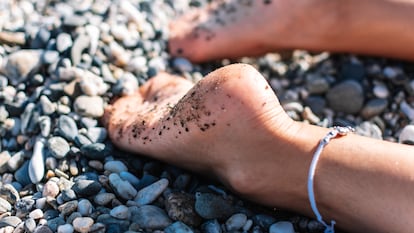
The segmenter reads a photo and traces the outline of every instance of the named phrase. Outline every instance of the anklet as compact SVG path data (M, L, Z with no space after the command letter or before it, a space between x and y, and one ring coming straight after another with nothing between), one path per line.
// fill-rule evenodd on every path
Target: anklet
M320 213L316 205L315 197L314 192L314 177L317 163L322 152L325 146L329 143L331 139L335 138L338 136L344 136L351 132L354 132L354 128L347 126L349 127L334 126L332 130L324 137L320 141L318 146L313 156L308 176L308 184L307 186L310 204L313 211L316 216L318 222L319 222L326 227L324 233L334 233L334 226L336 222L332 220L330 225L324 222Z

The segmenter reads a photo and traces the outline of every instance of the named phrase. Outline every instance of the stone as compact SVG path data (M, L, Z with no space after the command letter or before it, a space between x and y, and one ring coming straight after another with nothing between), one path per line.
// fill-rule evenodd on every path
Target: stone
M63 138L58 136L54 136L56 137L51 137L48 141L48 146L49 150L53 156L57 159L61 159L65 157L68 153L70 151L70 147L68 142Z
M24 222L24 227L27 232L34 232L36 227L36 223L34 219L29 217L30 218L27 218Z
M66 51L67 49L71 47L73 43L72 39L70 35L66 33L60 33L57 37L56 45L57 51L62 52Z
M114 188L114 190L118 196L126 200L130 200L135 198L137 194L137 190L127 181L122 180L117 173L113 173L109 175L109 181L110 185Z
M105 170L110 172L113 173L127 172L128 170L127 166L123 163L124 162L113 160L115 161L109 161L104 164L104 168Z
M115 218L120 219L127 219L129 216L129 210L127 206L123 205L118 205L120 206L117 206L110 211L110 215Z
M137 208L132 214L132 221L138 223L141 228L151 230L161 230L170 225L172 222L168 217L163 210L158 207L151 205L145 205Z
M227 220L225 223L226 228L228 231L232 231L239 230L245 225L247 221L247 217L245 214L241 213L238 213L233 215L229 218Z
M4 151L0 153L0 174L2 174L8 171L8 163L11 158L11 156L9 152L8 151Z
M0 214L1 214L11 211L12 207L10 203L5 199L1 197L0 198Z
M193 233L193 231L190 227L179 221L178 221L174 223L165 228L164 231L166 233Z
M376 83L378 84L374 85L373 90L374 95L378 98L384 98L384 99L389 97L390 93L386 85L382 83Z
M48 115L49 115L53 114L56 110L56 105L50 101L48 97L44 95L43 94L40 98L40 102L42 109L43 114Z
M321 94L325 93L329 90L330 86L330 85L327 79L321 76L315 74L311 74L306 76L306 84L305 82L306 88L309 92L309 94Z
M401 131L399 135L398 140L401 144L402 143L413 145L414 143L414 125L406 125Z
M140 181L136 176L131 173L127 171L121 171L119 174L119 175L122 179L127 181L131 184L136 188L137 188L140 182Z
M70 117L65 115L61 115L58 120L57 128L60 135L66 139L70 141L74 141L75 138L78 134L78 128L75 121Z
M86 145L85 145L81 147L81 153L86 157L90 159L97 160L103 160L108 156L109 156L111 152L111 148L105 144L101 143L94 143Z
M206 233L222 233L222 230L220 225L216 218L213 220L209 220L205 222L201 225L201 229Z
M93 96L92 97L88 96L80 96L78 97L77 97L74 103L74 110L79 114L83 116L97 118L102 116L104 112L104 105L103 101L101 97Z
M14 176L17 182L24 186L30 184L31 182L28 171L29 163L31 161L25 161L21 166L15 173Z
M7 59L7 62L4 69L6 75L9 79L12 85L16 86L18 84L25 81L31 75L35 73L40 69L41 65L41 58L42 50L32 50L22 49L17 51L10 54Z
M69 201L59 206L58 207L59 212L64 216L68 216L70 215L77 210L78 205L78 201L76 200L72 200L74 201Z
M39 117L39 124L41 136L46 137L48 137L50 135L51 129L51 118L48 116L43 116Z
M363 136L370 137L381 140L383 139L382 136L382 132L380 128L374 123L367 121L365 121L361 123L355 128L355 133Z
M50 180L46 182L43 188L42 195L44 197L50 197L54 198L58 195L60 190L59 189L58 184L55 182Z
M137 194L134 200L139 205L146 205L151 203L168 187L169 181L164 178L140 190Z
M43 64L50 65L58 61L59 59L59 53L56 51L51 50L47 50L43 52L42 56L42 60Z
M360 115L366 119L368 119L374 117L380 114L385 111L388 105L388 101L385 99L372 99L368 101L362 109Z
M44 225L38 225L40 226L36 227L35 231L32 233L53 233L53 232L48 226Z
M359 62L355 62L353 61L351 62L347 62L342 65L341 72L341 76L343 79L352 80L361 80L365 77L366 71L365 73L365 68L363 64Z
M83 216L89 216L93 213L94 209L94 208L91 202L87 199L81 199L78 203L78 207L77 212L78 212Z
M73 186L72 188L78 196L83 197L87 197L95 195L100 191L102 187L100 183L96 181L92 180L77 180Z
M66 224L58 226L57 231L59 233L73 233L74 231L74 229L72 225L70 224Z
M35 143L32 156L30 160L28 168L28 172L30 179L33 184L36 184L42 180L44 176L45 172L45 165L44 160L45 162L45 156L44 145L45 143L43 139L38 139Z
M77 217L79 218L75 218L72 224L75 231L82 233L88 233L90 229L94 222L94 221L92 218L88 217Z
M269 229L269 233L295 233L294 227L293 227L292 223L285 221L282 221L275 223L271 225Z
M359 112L363 105L364 101L364 95L362 86L358 82L351 80L347 80L336 85L328 91L326 96L329 105L332 110L349 114L354 114Z
M36 209L34 210L29 213L29 217L35 220L42 218L43 218L43 211L40 209Z
M0 220L0 228L9 226L16 227L17 227L17 225L21 222L23 221L19 218L15 216L7 216L1 219Z
M92 127L88 128L88 131L86 136L93 142L91 143L101 143L105 141L107 137L107 131L105 128L101 127Z
M235 207L227 200L222 197L222 196L211 193L205 193L197 192L195 196L196 197L195 206L196 211L202 218L207 219L221 219L229 217L236 212Z
M193 67L191 63L188 59L181 57L176 57L178 58L174 58L172 62L173 67L179 71L184 73L185 72L191 72L193 69Z
M172 220L176 221L180 221L190 226L197 226L201 224L202 220L196 212L194 207L195 203L195 198L191 195L186 193L180 192L173 192L166 197L165 204L165 209L168 215Z

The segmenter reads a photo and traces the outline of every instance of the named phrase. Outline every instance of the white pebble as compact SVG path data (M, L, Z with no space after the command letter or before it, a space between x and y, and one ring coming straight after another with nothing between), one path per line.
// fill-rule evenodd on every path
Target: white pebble
M407 141L409 141L414 142L414 125L406 125L402 130L399 136L399 142L401 143Z
M88 217L78 217L74 219L72 224L74 229L75 230L81 233L85 233L89 232L90 227L93 225L94 221L92 218Z
M57 230L58 233L73 233L74 231L74 227L73 229L72 225L68 224L63 224L65 225L60 225Z
M294 228L292 224L292 223L285 221L282 221L275 223L271 225L269 229L269 233L295 233Z
M29 213L29 217L30 217L36 220L42 218L44 214L42 210L40 209L36 209L34 210Z

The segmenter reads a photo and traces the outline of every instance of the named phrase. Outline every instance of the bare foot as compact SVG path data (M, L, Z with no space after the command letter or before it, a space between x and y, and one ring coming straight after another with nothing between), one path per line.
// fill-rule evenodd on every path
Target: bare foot
M264 174L262 163L268 166L272 166L268 158L272 158L273 163L284 163L287 169L291 165L287 162L294 157L281 157L275 160L275 147L277 152L288 155L290 135L293 122L284 112L279 103L277 98L264 78L251 66L238 64L225 67L211 73L193 87L189 81L172 75L162 74L150 80L140 88L136 94L120 98L111 106L107 110L104 118L111 138L114 144L123 149L133 152L140 153L195 171L214 175L227 185L239 192L248 194L251 198L258 193L256 185L262 186L261 182L256 180L257 174ZM280 177L286 177L290 173L280 170ZM284 185L287 179L282 179L280 186ZM274 168L269 167L269 173Z
M169 45L171 54L177 56L184 56L195 62L199 62L222 58L237 58L243 56L254 56L283 49L302 48L312 49L313 43L327 27L331 27L332 21L329 17L330 13L315 0L310 1L256 0L223 0L212 2L208 7L196 10L181 17L170 25L171 32ZM325 6L332 3L324 3Z

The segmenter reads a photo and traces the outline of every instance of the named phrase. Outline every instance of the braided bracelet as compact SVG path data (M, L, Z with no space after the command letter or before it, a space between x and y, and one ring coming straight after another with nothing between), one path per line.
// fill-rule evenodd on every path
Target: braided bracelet
M313 211L316 216L318 222L319 222L326 227L324 233L334 233L334 226L336 222L332 220L330 225L324 222L320 213L316 205L315 197L314 192L314 177L317 163L322 152L325 146L329 143L331 139L335 138L338 136L344 136L351 132L354 132L354 129L351 127L345 127L335 126L326 136L321 139L317 148L313 156L309 171L308 178L308 184L307 186L310 204Z

